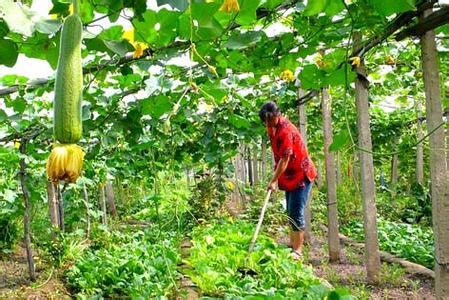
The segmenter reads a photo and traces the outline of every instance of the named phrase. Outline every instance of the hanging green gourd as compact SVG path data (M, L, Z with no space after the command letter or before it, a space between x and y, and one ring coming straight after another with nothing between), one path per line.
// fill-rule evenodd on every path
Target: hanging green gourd
M81 20L78 14L79 11L78 0L73 0L73 13L65 19L63 24L60 42L60 47L56 77L55 83L54 100L54 136L58 143L54 143L52 151L47 162L47 174L50 180L56 182L63 180L67 182L75 182L79 176L82 168L83 163L84 153L81 147L75 144L80 140L82 133L82 120L81 107L83 87L83 81L81 51L82 33L83 29Z

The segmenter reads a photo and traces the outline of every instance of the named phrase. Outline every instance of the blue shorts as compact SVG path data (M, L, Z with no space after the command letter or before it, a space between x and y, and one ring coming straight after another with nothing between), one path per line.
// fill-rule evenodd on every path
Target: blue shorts
M312 187L312 183L306 178L304 182L304 187L291 191L286 191L286 205L288 216L289 222L293 231L304 231L305 227L305 219L304 214L307 203L309 198L309 194Z

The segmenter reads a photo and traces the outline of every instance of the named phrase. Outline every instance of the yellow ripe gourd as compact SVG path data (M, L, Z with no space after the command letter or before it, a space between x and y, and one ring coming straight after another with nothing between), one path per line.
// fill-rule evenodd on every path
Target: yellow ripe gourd
M54 132L55 138L60 144L55 143L47 162L47 174L49 179L54 182L58 182L63 179L66 182L75 182L80 175L83 164L84 153L81 147L75 144L80 140L82 133L82 119L81 108L83 85L81 51L82 31L82 23L77 13L78 9L77 0L74 0L74 13L65 19L62 30L55 86L54 113Z

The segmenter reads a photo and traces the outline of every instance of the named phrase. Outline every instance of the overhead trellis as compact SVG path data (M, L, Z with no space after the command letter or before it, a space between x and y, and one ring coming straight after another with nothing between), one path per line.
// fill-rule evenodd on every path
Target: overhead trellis
M357 49L353 51L349 57L362 56L370 50L374 48L393 35L400 29L408 25L424 10L438 5L436 0L430 1L419 1L416 5L416 9L412 11L406 11L397 15L394 19L385 25L385 30L369 38ZM116 58L90 65L86 65L83 70L83 74L90 74L105 70L115 70L125 65L135 62L153 58L159 53L170 51L187 51L190 46L190 41L176 40L164 46L155 48L151 47L143 51L142 55L138 58L128 54L120 58ZM309 4L305 10L301 1L290 1L286 3L272 1L265 7L258 7L254 10L255 16L253 23L265 19L269 22L268 18L274 14L278 14L290 9L296 9L298 14L310 15L321 12L319 6L313 7ZM442 8L418 23L407 28L396 36L396 39L402 39L408 36L412 36L419 35L423 28L427 28L431 29L448 21L449 15L446 8ZM20 90L29 91L41 86L52 85L53 78L33 80L25 84L13 84L7 87L0 89L0 96L10 94ZM188 8L188 1L158 1L158 5L169 4L186 13L186 4ZM224 32L236 30L240 30L242 25L237 22L238 14L228 24ZM218 44L229 37L223 35L223 33L212 41L214 44ZM137 20L143 18L135 6ZM293 27L292 31L295 36L302 34ZM111 19L112 12L107 12L108 14L100 18L108 17ZM343 12L339 12L347 17L352 15ZM344 40L347 36L341 35L339 39ZM89 26L92 26L95 20L90 20ZM325 8L321 8L321 11L328 12ZM294 49L294 44L289 46ZM248 46L242 44L245 49ZM341 68L343 61L338 67ZM245 24L244 20L239 22Z

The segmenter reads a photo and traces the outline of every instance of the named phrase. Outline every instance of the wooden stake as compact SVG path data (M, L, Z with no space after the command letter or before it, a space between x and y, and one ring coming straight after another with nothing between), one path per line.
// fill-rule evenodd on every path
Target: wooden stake
M36 279L35 268L31 243L31 231L30 233L31 214L30 193L26 183L27 179L27 175L26 170L27 167L25 159L27 144L28 140L22 138L19 150L22 155L19 162L20 166L20 171L19 175L21 187L23 192L23 196L25 209L24 216L24 239L27 256L28 265L30 280L34 282Z
M443 121L442 105L440 92L439 69L436 44L435 39L435 32L432 30L427 32L421 37L422 63L426 101L426 109L427 129L429 133L433 132L429 137L429 143L430 149L429 153L430 165L433 228L435 240L435 290L437 299L447 299L449 292L449 181L446 164L444 141L444 127L440 126ZM432 14L432 8L424 12L420 17L421 23L428 15Z
M375 198L375 192L374 169L372 153L372 148L368 99L368 89L369 83L366 77L366 72L362 60L361 65L356 68L357 78L355 82L356 92L356 98L357 118L359 153L361 169L362 196L363 200L364 222L366 258L367 278L369 284L379 284L380 266L379 245L378 241L377 222L377 212ZM354 32L354 48L357 48L361 41L361 34L358 32Z

